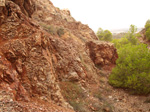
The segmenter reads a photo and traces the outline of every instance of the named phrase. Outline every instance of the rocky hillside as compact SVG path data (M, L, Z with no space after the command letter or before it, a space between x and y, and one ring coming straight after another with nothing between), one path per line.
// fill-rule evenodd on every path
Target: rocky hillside
M94 33L88 26L76 21L71 16L70 12L67 10L61 10L53 6L53 4L48 0L6 0L5 6L0 7L0 112L21 112L19 111L28 112L55 112L53 111L69 112L76 111L75 106L68 99L66 93L68 94L66 89L70 83L77 84L76 86L72 86L70 89L77 86L81 88L83 92L87 92L85 98L92 98L88 91L92 84L99 85L98 77L99 71L96 67L98 66L99 69L110 68L114 65L117 58L117 54L116 50L112 44L98 41L98 40ZM91 108L88 110L93 111L94 109L90 106L85 106ZM75 101L79 98L77 97Z

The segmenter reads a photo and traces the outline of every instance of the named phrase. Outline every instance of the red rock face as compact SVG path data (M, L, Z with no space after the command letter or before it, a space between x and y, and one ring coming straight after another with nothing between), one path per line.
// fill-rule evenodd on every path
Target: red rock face
M1 67L2 67L0 71L2 73L0 77L1 82L0 83L2 88L6 89L6 91L9 87L12 93L13 91L13 99L19 101L31 101L31 99L36 98L40 100L44 100L48 102L53 100L55 102L61 105L65 106L69 105L63 98L60 92L60 89L56 81L56 75L53 64L52 63L52 41L54 41L50 35L46 33L45 34L39 29L37 25L32 22L32 20L31 20L20 11L17 5L10 1L11 2L7 2L7 7L6 11L8 11L9 15L2 23L0 27L1 47L0 45L1 59Z
M26 107L27 105L30 107L35 106L36 110L40 112L40 108L45 109L46 107L45 111L50 112L52 102L63 107L72 108L64 99L61 92L58 82L63 81L74 81L78 82L83 81L87 83L91 82L96 84L97 71L94 63L102 65L114 63L117 57L115 49L111 45L104 43L101 44L93 42L93 40L97 40L97 38L92 30L86 25L84 25L79 22L77 22L71 17L70 12L66 11L62 11L54 7L49 0L32 0L34 1L26 0L28 1L20 0L6 1L6 7L0 7L0 73L0 93L6 93L6 100L4 94L0 94L0 101L3 102L6 107L9 106L5 103L8 101L13 103L10 107L15 108L13 105L20 105L20 107L23 111L27 111L32 109ZM62 27L64 31L61 36L58 35L61 33L54 32L54 34L44 31L43 27L39 25L41 22L48 25L53 25L56 27ZM56 109L51 112L61 109L59 110L66 112L72 111L55 105ZM46 104L42 107L40 105L41 101ZM101 61L102 58L105 61Z
M113 44L111 43L102 42L98 41L89 41L87 44L88 48L89 46L90 56L91 58L95 64L96 65L101 66L99 67L109 66L117 63L116 62L116 61L118 57L117 51Z

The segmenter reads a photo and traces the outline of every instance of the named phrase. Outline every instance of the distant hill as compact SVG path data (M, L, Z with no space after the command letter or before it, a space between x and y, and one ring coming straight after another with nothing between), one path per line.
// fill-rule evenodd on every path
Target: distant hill
M127 33L129 29L130 28L123 28L121 29L115 29L109 30L113 33L111 34L122 33ZM138 28L137 31L138 32L142 30L144 28Z
M114 39L118 39L123 37L128 31L130 29L126 28L121 28L123 29L118 29L110 30L112 34ZM137 32L139 32L144 28L139 28L138 27Z
M117 39L121 38L125 36L126 32L122 32L120 33L113 33L112 36L113 34L113 39Z

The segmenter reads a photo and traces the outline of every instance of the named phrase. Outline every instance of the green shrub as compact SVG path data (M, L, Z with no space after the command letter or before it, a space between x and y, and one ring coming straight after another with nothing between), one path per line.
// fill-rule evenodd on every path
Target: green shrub
M129 31L128 32L125 36L125 38L127 38L130 43L134 45L136 45L138 42L138 38L137 40L136 35L137 27L134 25L130 25Z
M141 37L142 36L139 32L138 34L137 32L136 37Z
M84 101L86 96L84 95L86 95L81 87L78 83L72 82L61 82L60 86L62 91L62 94L66 100L67 101L68 101L70 105L74 108L75 111L80 112L88 112L86 111L85 110L85 105Z
M118 49L125 45L130 43L128 39L125 37L124 38L118 39L114 39L113 38L112 43L114 43L114 46Z
M64 96L67 100L77 100L75 99L84 97L83 89L76 83L74 82L62 82L61 86L60 84L61 88L65 91L62 91Z
M145 34L147 39L150 40L150 28L147 29Z
M64 36L64 29L61 27L57 29L57 33L59 36L60 38L63 34Z
M98 94L94 94L94 97L98 98L101 102L103 100L103 98L100 92L96 93Z
M108 30L104 30L104 32L102 28L99 28L96 34L99 39L99 40L110 41L112 40L112 33Z
M150 27L150 20L147 20L145 26L146 29L149 29Z
M116 87L127 88L131 90L135 93L138 94L146 94L150 93L150 54L149 50L148 50L146 45L142 44L136 45L127 44L118 50L118 53L119 57L116 63L117 63L116 67L113 69L111 74L109 78L109 82L112 86Z
M72 107L73 107L75 111L80 112L87 112L89 110L85 107L85 103L83 102L79 102L71 101L69 102Z
M53 35L56 35L57 34L60 38L63 34L64 36L65 31L64 33L64 28L60 27L56 27L52 25L47 25L44 23L40 23L40 25L44 30Z
M55 35L57 31L55 27L52 25L47 25L43 23L40 23L40 25L44 30L53 35Z
M146 32L145 33L147 39L150 40L150 20L147 20L146 24L145 25Z
M124 46L125 45L129 44L133 45L137 45L139 42L137 38L135 37L140 36L139 32L137 35L136 32L137 30L136 26L132 25L130 25L130 27L128 33L125 34L122 38L118 39L114 39L110 42L114 43L115 47L118 49Z
M56 28L54 26L50 25L48 25L46 29L50 34L55 35L56 33Z

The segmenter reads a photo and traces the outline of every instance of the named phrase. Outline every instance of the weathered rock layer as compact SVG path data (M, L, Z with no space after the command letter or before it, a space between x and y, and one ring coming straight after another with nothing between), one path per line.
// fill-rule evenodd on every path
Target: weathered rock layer
M101 64L105 67L105 64L114 63L117 58L116 50L113 45L109 45L105 43L99 44L99 42L93 42L93 40L97 40L97 38L92 30L88 26L75 21L71 16L69 11L62 11L54 7L52 3L48 0L25 0L10 0L6 2L6 7L0 7L0 92L5 92L9 94L7 99L7 94L0 94L0 101L5 103L2 105L6 106L7 102L15 103L16 101L18 105L26 105L18 102L28 102L28 103L37 101L38 103L33 106L37 105L39 102L54 103L68 108L72 108L64 99L61 93L58 82L63 81L75 81L79 82L83 80L86 83L92 82L96 84L97 70L94 64ZM44 31L45 25L52 28ZM64 109L59 109L65 112L72 111ZM92 56L93 54L96 55L96 59ZM48 106L46 107L40 107L42 108L51 108ZM28 111L31 109L29 108L23 111ZM39 107L37 106L37 110L40 111ZM100 60L104 60L104 62L98 61ZM101 45L105 46L107 47L101 47ZM105 56L110 54L112 56ZM100 59L98 55L101 55ZM4 100L6 95L6 101ZM26 109L22 107L19 108ZM48 112L51 111L47 109ZM105 51L105 53L101 53Z
M99 66L102 67L107 66L105 65L109 66L113 64L115 65L116 63L117 57L118 59L117 51L118 50L114 49L114 47L112 43L101 42L97 41L90 41L86 43L88 44L87 45L89 48L90 52L90 56L94 63Z

